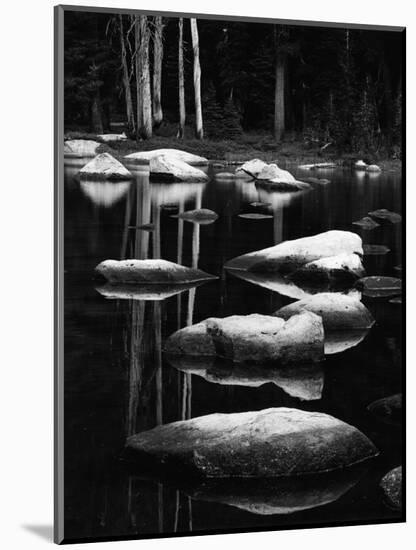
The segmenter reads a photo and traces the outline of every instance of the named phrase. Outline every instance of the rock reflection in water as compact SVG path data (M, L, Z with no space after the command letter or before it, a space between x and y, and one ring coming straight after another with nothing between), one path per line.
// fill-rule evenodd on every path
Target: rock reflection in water
M130 188L131 181L119 182L115 182L91 180L82 180L80 183L80 187L84 194L97 206L103 206L108 208L112 206L122 199L126 195Z
M168 362L179 371L199 376L212 383L229 386L237 386L258 387L264 384L272 383L279 387L289 395L298 399L308 401L321 399L324 383L324 372L322 367L318 365L302 365L283 368L273 368L250 365L238 365L219 360L215 357L196 357L167 355Z

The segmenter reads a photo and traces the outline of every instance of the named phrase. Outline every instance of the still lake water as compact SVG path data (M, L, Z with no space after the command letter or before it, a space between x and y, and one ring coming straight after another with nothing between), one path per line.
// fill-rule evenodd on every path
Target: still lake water
M65 539L109 538L252 529L282 528L290 526L400 520L401 514L387 507L377 486L381 476L402 462L401 428L378 421L365 408L373 401L402 391L401 306L387 302L364 301L378 321L359 344L327 358L320 367L267 379L267 374L222 370L214 365L200 365L191 372L183 365L170 365L161 352L164 340L176 330L209 317L255 313L270 314L293 299L225 273L222 264L235 256L288 240L338 228L360 233L364 244L385 244L390 250L389 254L364 257L367 274L398 275L394 267L402 263L401 224L387 224L367 232L350 223L381 207L401 213L401 176L393 172L371 175L339 169L319 172L318 176L332 181L302 193L268 193L257 189L253 183L215 180L213 167L209 167L210 181L205 184L151 184L143 168L133 166L135 179L127 183L79 182L75 176L86 160L66 160L65 180ZM283 406L328 413L361 429L382 451L358 477L337 484L323 478L310 482L310 487L290 482L276 487L256 485L233 487L224 482L212 487L183 487L174 479L155 479L127 468L120 456L127 435L164 423L216 412L237 412ZM219 279L175 295L159 296L157 300L110 299L94 287L93 269L103 259L159 257L219 275ZM173 218L175 204L181 211L204 207L219 213L218 221L209 225L199 225ZM248 212L270 213L273 217L259 220L237 217ZM135 226L150 223L156 225L153 232L138 230ZM287 166L299 178L312 175ZM272 203L269 207L249 206L254 202Z

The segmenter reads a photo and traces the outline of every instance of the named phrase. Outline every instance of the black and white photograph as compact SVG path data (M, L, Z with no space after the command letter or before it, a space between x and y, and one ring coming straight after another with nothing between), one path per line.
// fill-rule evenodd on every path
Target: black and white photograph
M152 11L140 10L55 6L56 275L55 450L55 543L71 543L405 522L405 188L405 27L289 20Z

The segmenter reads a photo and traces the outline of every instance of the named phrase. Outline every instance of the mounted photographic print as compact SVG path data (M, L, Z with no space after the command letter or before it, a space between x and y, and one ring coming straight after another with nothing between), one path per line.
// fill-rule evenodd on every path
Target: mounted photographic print
M404 150L405 32L403 28L258 19L69 6L55 8L56 234L55 541L67 543L397 522L405 521L404 490L404 442L402 400L405 380L403 344L404 307Z

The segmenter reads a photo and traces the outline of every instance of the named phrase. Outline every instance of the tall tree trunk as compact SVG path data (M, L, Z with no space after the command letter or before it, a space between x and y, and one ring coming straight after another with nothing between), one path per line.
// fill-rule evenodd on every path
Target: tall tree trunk
M135 15L135 62L136 84L136 128L137 132L136 134L136 138L139 139L141 130L143 126L143 90L141 81L142 69L142 61L140 52L141 46L141 31L140 16Z
M276 57L275 74L275 100L274 123L274 133L275 139L280 141L282 139L285 129L285 101L284 97L285 85L285 56L281 54L277 53Z
M151 90L150 72L149 63L149 49L150 31L147 16L139 16L140 20L140 48L139 52L141 72L140 82L142 89L142 107L143 113L142 120L143 124L140 133L144 139L148 139L152 137L152 113Z
M204 135L203 130L202 107L201 100L201 71L199 57L199 39L198 34L197 21L194 17L190 19L192 41L194 62L193 63L193 77L194 83L195 105L195 134L198 139L203 139Z
M126 112L128 129L130 133L135 133L135 122L134 113L130 83L128 67L127 60L127 54L126 50L124 33L123 24L123 19L122 15L119 15L119 25L120 39L122 62L123 82L125 94Z
M178 133L177 137L182 139L184 138L186 117L185 102L184 74L183 46L183 18L179 18L179 30L178 53L178 74L179 96L179 124Z
M155 27L153 39L153 123L157 128L162 122L163 118L163 114L161 102L161 88L162 70L163 48L163 24L161 16L156 16L154 21Z
M101 105L100 92L98 88L97 89L92 100L91 111L91 132L98 134L103 134L102 110Z

